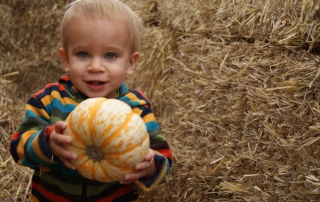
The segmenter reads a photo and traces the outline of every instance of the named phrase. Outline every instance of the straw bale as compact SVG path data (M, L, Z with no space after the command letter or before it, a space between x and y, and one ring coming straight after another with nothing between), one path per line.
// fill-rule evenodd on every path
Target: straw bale
M263 1L259 0L196 0L183 1L165 0L161 1L153 0L125 1L139 14L146 27L143 36L142 54L135 75L128 79L130 86L142 89L153 102L153 108L163 134L167 139L173 151L174 160L168 183L159 186L157 190L142 195L142 201L318 201L320 194L320 154L319 150L320 134L320 107L319 103L320 75L320 19L319 2L314 0ZM30 171L14 164L5 150L10 136L22 117L23 104L31 92L56 79L62 70L57 52L59 40L57 30L64 9L65 1L49 1L53 4L26 1L6 2L0 4L1 21L5 31L0 33L1 89L6 89L2 92L1 108L1 130L3 134L0 164L7 174L0 172L1 178L7 182L0 197L7 197L9 202L15 194L22 201L28 191ZM19 186L13 182L18 179L23 185Z
M0 74L0 105L1 103L0 112L0 167L0 179L1 183L0 187L0 201L26 201L27 196L31 174L30 170L16 165L12 159L8 151L9 140L21 118L23 115L22 108L23 110L23 102L17 100L13 94L17 89L17 85L15 84L13 80L9 80L6 78L15 74L14 72L10 74Z

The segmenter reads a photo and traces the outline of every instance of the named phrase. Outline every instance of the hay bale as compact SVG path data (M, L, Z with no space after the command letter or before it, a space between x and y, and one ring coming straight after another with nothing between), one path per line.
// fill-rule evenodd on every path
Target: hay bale
M153 109L162 129L162 133L167 139L174 153L174 162L168 182L160 186L156 191L142 195L142 201L317 201L320 193L319 113L319 84L320 66L319 47L320 34L319 29L320 15L318 2L306 0L300 1L247 1L191 0L187 2L168 0L161 1L151 0L138 1L125 0L140 16L147 28L144 33L142 54L136 74L127 81L133 87L141 88L153 102ZM5 172L16 169L25 169L15 165L5 151L9 137L22 116L16 116L31 92L42 87L44 83L54 80L61 72L61 66L57 51L58 38L56 30L64 10L65 1L42 4L31 0L26 7L16 3L0 4L1 19L6 31L0 37L0 54L2 74L20 71L18 78L5 77L6 83L9 79L11 88L24 89L17 95L7 90L3 97L7 97L15 106L8 111L1 131L5 134L2 152L7 155L4 166ZM20 200L26 192L30 174L21 174L21 170L14 170L5 188L6 192L1 192L0 197L11 200L13 195L19 195ZM18 177L23 184L19 187L13 184L9 186ZM52 71L38 79L39 72ZM26 30L31 31L30 35L23 34ZM21 21L21 16L29 22Z
M0 175L1 183L0 200L3 201L18 201L20 200L25 201L29 192L31 172L29 169L21 167L16 165L8 151L9 140L21 118L24 114L22 110L23 108L23 102L16 99L13 93L17 91L17 86L13 80L7 79L7 77L12 77L18 72L13 72L10 74L0 74L0 101L1 105L0 110L0 164Z

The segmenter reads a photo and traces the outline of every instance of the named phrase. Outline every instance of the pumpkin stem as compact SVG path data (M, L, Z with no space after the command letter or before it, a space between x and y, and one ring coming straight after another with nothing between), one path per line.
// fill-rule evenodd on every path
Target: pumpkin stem
M97 162L101 161L104 157L104 155L101 149L98 147L94 145L89 145L88 147L87 145L86 152L87 156L95 162Z

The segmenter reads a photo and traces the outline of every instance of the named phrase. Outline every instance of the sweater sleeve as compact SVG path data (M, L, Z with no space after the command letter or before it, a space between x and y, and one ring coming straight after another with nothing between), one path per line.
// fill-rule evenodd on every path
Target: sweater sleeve
M30 98L27 103L25 109L26 114L24 119L15 132L11 138L9 150L15 162L21 165L33 168L40 167L44 166L45 167L55 163L51 160L52 154L47 143L49 136L54 128L54 125L50 125L50 105L46 106L43 102L48 103L48 96L42 99L37 96L44 91L39 91Z
M149 181L145 181L144 179L140 179L139 181L135 181L135 185L142 191L150 191L154 189L158 185L166 181L167 177L169 173L172 161L172 153L166 140L163 136L160 135L160 129L158 123L157 123L151 108L151 103L147 99L142 92L137 90L133 90L120 99L124 101L129 104L132 108L134 112L140 114L146 125L147 129L150 139L150 148L155 151L155 156L154 160L158 169L158 173L154 178Z

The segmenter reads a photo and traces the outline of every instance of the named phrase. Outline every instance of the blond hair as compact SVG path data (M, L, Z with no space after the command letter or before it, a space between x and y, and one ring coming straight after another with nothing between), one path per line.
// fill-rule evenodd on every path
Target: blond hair
M140 49L141 37L141 30L143 27L139 18L136 13L131 10L128 6L118 0L77 0L69 4L68 8L62 20L60 30L61 28L61 42L64 49L67 50L67 45L69 37L68 32L68 28L72 21L78 19L82 17L94 17L105 18L115 23L128 23L130 33L129 34L133 47L133 51L137 51Z

